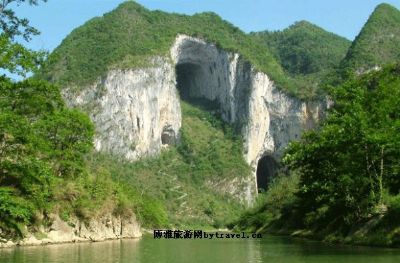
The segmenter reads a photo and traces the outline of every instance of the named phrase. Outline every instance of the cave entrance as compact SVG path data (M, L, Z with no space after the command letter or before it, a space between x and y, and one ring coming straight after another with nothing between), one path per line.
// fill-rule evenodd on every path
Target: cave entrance
M258 162L256 176L257 174L257 184L258 192L266 191L268 187L271 182L272 179L275 175L278 169L278 165L274 158L270 156L263 156Z
M219 103L217 99L211 100L207 97L210 93L209 89L213 89L209 85L210 81L213 77L212 75L214 71L212 67L208 67L208 70L204 70L204 65L203 67L198 64L191 62L184 62L176 65L176 76L177 88L180 94L180 98L184 101L208 111L218 111L220 107Z
M188 100L201 97L200 90L201 92L201 85L204 85L206 77L203 71L201 66L193 63L184 63L176 65L176 75L177 87L179 91L181 99L188 101Z

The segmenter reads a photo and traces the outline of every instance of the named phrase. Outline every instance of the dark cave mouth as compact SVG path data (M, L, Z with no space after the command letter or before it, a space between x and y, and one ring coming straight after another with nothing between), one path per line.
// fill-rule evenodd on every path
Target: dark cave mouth
M198 97L199 92L195 92L200 89L202 84L202 80L206 77L202 70L201 66L197 64L191 63L176 64L176 78L177 86L181 99L185 100L189 100Z
M204 97L201 90L204 90L204 84L206 79L210 77L209 72L204 72L203 68L198 64L190 62L186 62L177 64L175 68L176 76L176 86L178 90L181 100L185 101L192 105L200 107L204 110L211 111L217 111L221 108L217 100L210 100Z
M257 166L257 170L256 174L257 178L257 188L258 192L262 192L267 190L272 180L275 176L277 172L278 168L278 164L273 157L266 155L259 160Z

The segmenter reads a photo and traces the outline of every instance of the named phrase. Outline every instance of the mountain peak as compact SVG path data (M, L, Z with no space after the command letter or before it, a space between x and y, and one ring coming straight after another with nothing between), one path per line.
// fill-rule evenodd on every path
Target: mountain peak
M131 0L128 0L120 4L117 8L118 9L144 9L148 10L146 8L135 1Z
M386 3L382 3L377 6L376 7L370 16L366 24L367 25L371 23L377 22L381 22L385 21L390 23L395 21L392 20L397 20L400 16L400 11L395 7L391 5ZM382 21L379 20L384 20Z
M396 62L400 59L400 47L398 44L400 41L400 11L391 5L385 3L377 6L360 32L352 44L342 64L343 68L359 71L364 71L377 66L381 66L385 64Z
M381 12L392 11L400 11L396 9L397 8L387 3L382 3L378 5L377 5L373 13L372 14Z
M296 22L284 30L272 32L265 31L252 34L261 40L273 53L281 63L283 68L292 75L298 75L323 74L339 64L344 57L350 45L350 41L344 38L327 31L316 25L304 20Z
M288 28L304 27L316 27L320 28L319 27L312 23L308 21L304 20L299 20L301 21L297 21Z

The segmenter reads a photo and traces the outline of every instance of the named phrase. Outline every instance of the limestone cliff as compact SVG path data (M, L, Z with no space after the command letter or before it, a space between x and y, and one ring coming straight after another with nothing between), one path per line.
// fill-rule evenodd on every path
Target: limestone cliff
M164 59L156 58L152 61L153 66L149 68L123 71L119 70L110 71L105 78L99 79L96 83L77 94L68 89L64 91L67 103L73 107L80 107L87 111L96 125L96 134L94 144L96 150L112 153L130 160L135 160L143 156L155 155L160 152L163 134L177 138L181 124L181 113L178 93L175 87L174 67Z
M284 147L292 140L299 138L302 131L313 126L318 120L323 110L322 103L303 102L279 90L266 74L257 71L238 54L225 51L200 39L179 34L170 50L170 58L154 57L150 67L131 70L112 70L106 76L77 94L71 89L65 89L64 94L70 106L77 106L86 110L90 115L96 126L95 148L99 151L105 151L132 160L145 156L158 154L163 145L172 144L179 140L179 131L181 124L180 98L203 98L218 103L222 118L226 121L240 127L244 140L244 157L255 172L259 158L268 155L277 160L281 157ZM252 180L245 194L248 201L255 192L256 180Z
M26 233L24 239L14 242L10 240L0 240L0 248L6 247L21 246L39 245L63 243L73 242L102 241L111 239L132 238L137 238L142 236L141 228L135 217L131 217L128 219L114 216L110 214L105 214L98 218L93 218L88 222L83 222L74 217L67 222L60 219L58 215L51 215L50 218L52 222L50 226L40 226L41 230L34 233Z

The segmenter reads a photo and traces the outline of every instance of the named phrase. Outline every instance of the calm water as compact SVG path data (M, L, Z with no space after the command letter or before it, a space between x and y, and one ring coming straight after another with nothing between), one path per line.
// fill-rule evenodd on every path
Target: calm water
M249 239L239 240L153 240L151 236L147 236L141 239L135 240L112 241L96 243L67 244L36 247L26 247L10 249L0 249L0 262L33 263L38 262L67 263L76 262L87 263L110 262L202 262L227 262L262 262L293 263L302 262L329 263L333 262L370 263L381 263L400 262L400 249L389 249L342 247L325 245L315 242L295 240L290 238L267 236L260 240L253 240Z

